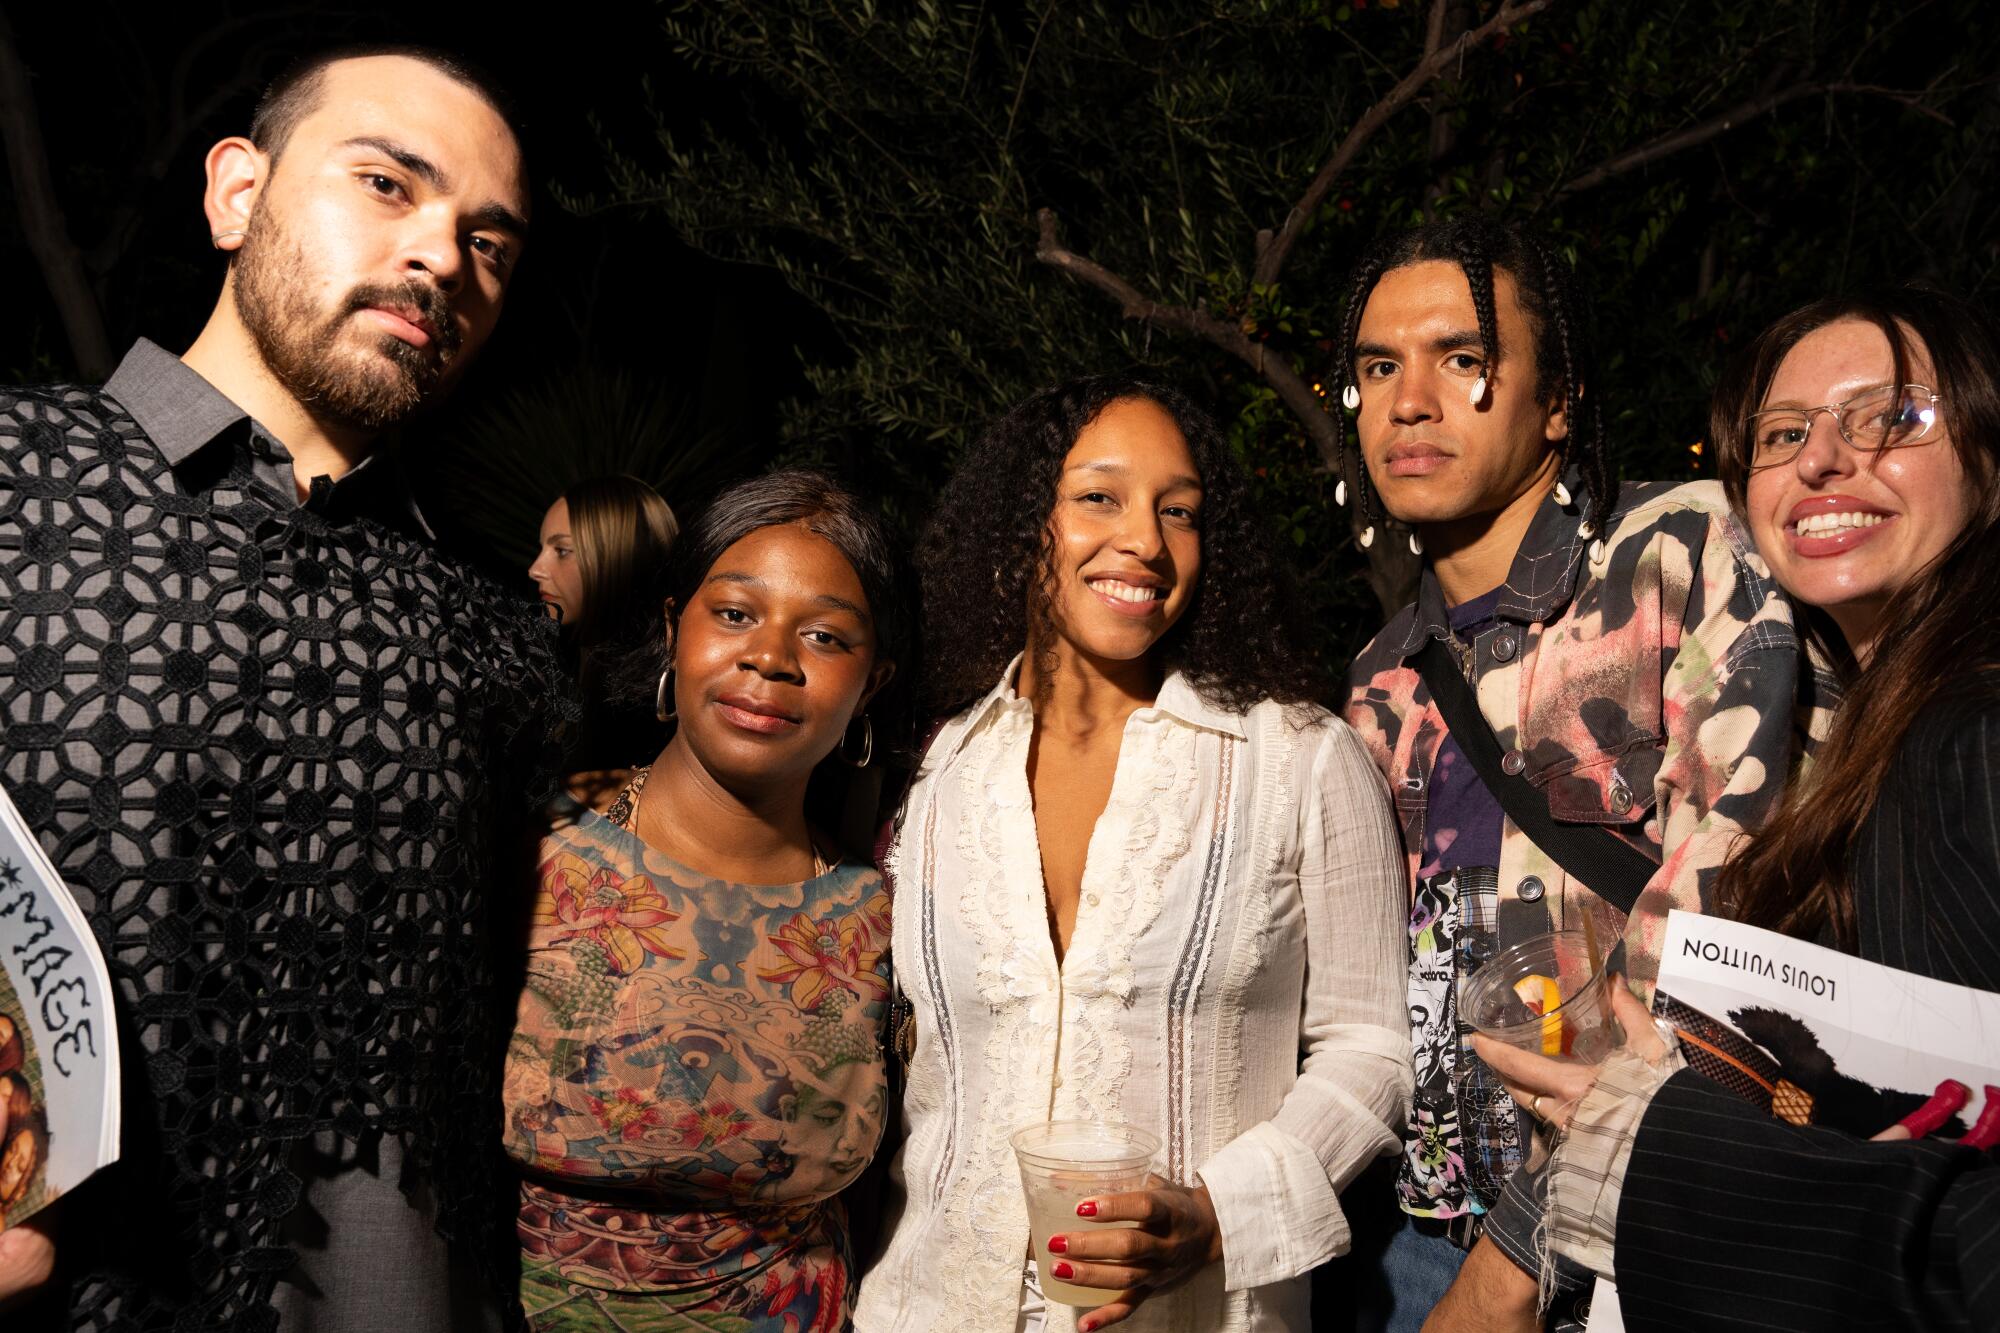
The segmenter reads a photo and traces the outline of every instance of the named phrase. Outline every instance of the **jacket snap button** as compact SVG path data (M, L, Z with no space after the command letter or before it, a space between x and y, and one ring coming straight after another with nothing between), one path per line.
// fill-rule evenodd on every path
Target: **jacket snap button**
M1516 748L1506 752L1502 758L1501 765L1503 772L1510 776L1516 776L1522 773L1526 766L1526 759L1524 753Z
M1609 793L1609 808L1615 815L1623 815L1629 812L1634 802L1633 794L1621 775L1614 773L1612 783Z
M1517 650L1517 641L1514 635L1510 633L1503 633L1495 639L1492 649L1493 657L1500 662L1508 662L1514 657Z
M1517 884L1517 896L1522 901L1531 903L1539 901L1545 895L1545 885L1538 876L1526 876Z

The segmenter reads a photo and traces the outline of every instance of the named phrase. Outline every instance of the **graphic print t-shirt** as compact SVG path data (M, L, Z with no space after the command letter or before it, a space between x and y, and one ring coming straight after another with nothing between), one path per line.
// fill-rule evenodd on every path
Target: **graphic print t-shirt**
M1461 1045L1455 1006L1459 945L1470 933L1491 932L1504 813L1455 739L1447 736L1440 746L1430 776L1423 848L1409 926L1412 946L1409 993L1416 1089L1399 1188L1403 1209L1422 1216L1449 1217L1480 1210L1496 1176L1503 1179L1520 1144L1515 1120L1479 1087L1460 1087ZM1499 588L1451 609L1447 616L1454 635L1468 646L1494 625ZM1468 1061L1468 1073L1483 1074L1483 1067Z

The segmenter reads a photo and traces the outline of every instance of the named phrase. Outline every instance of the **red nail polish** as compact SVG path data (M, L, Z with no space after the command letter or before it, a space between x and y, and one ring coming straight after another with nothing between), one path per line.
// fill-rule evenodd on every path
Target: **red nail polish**
M1899 1122L1914 1138L1922 1138L1936 1132L1949 1119L1965 1105L1970 1095L1970 1088L1956 1080L1946 1079L1938 1085L1931 1098Z
M2000 1089L1988 1084L1984 1089L1985 1101L1981 1112L1971 1131L1957 1142L1963 1145L1987 1150L2000 1142Z
M1055 1278L1065 1280L1072 1278L1074 1274L1074 1267L1066 1261L1056 1261L1051 1268Z
M1087 1319L1079 1322L1079 1333L1091 1333L1096 1327L1095 1323Z
M1051 1236L1047 1243L1048 1250L1054 1254L1063 1254L1067 1252L1067 1238L1062 1235Z
M1078 1204L1075 1211L1079 1217L1094 1217L1098 1211L1096 1202L1087 1200Z

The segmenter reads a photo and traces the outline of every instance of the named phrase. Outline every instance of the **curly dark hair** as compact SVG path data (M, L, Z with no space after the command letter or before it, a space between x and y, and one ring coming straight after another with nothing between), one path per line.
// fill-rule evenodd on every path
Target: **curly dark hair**
M1273 522L1253 502L1247 478L1213 418L1180 390L1136 371L1083 377L1037 392L996 421L959 462L919 543L927 706L937 716L957 711L992 689L1010 660L1032 641L1043 645L1042 679L1053 673L1057 624L1050 588L1054 556L1050 523L1064 460L1084 429L1114 401L1149 400L1173 417L1187 443L1202 483L1200 575L1192 602L1154 651L1213 705L1241 712L1268 698L1290 705L1319 702L1326 694L1322 669L1307 649L1295 572L1278 554Z
M1500 346L1494 302L1494 272L1503 270L1514 278L1519 301L1533 331L1538 394L1561 394L1569 433L1561 445L1564 462L1579 469L1586 488L1586 520L1601 527L1613 509L1617 492L1606 452L1602 385L1597 373L1592 311L1575 271L1546 234L1529 224L1475 212L1448 217L1377 240L1358 262L1349 280L1342 331L1326 381L1336 401L1348 386L1357 386L1354 351L1363 310L1376 284L1388 272L1430 260L1456 264L1466 275L1487 357L1496 363L1516 350ZM1362 513L1379 518L1379 505L1364 466L1355 468Z

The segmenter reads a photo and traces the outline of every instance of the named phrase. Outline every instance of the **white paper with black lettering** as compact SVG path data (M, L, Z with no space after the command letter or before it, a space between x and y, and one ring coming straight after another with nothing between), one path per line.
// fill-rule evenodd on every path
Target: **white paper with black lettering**
M117 1036L108 972L83 915L9 797L0 790L0 1229L24 1220L117 1158L119 1146L119 1074Z

